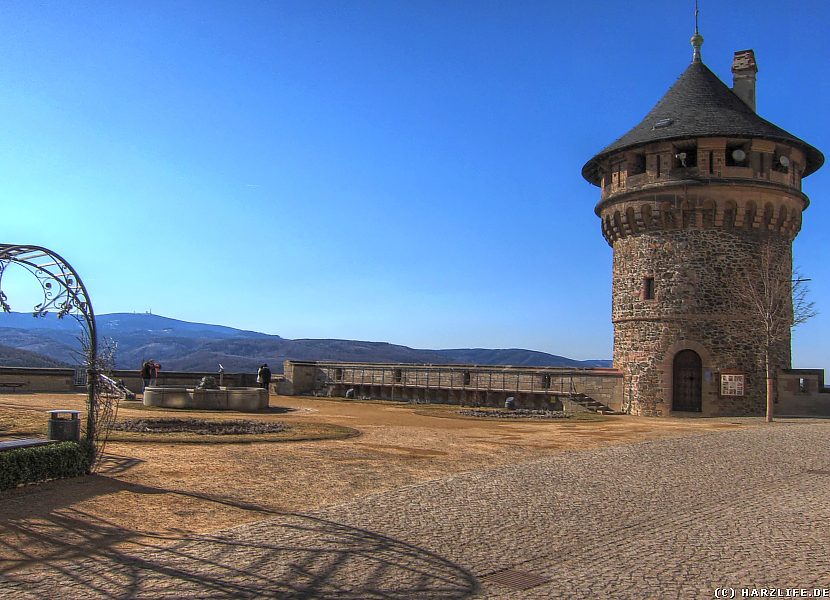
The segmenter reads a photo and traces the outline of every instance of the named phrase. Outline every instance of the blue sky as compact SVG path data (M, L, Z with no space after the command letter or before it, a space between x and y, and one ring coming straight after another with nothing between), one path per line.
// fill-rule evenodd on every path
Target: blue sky
M98 313L144 311L187 320L221 324L291 337L327 337L387 341L420 348L521 347L579 358L610 358L613 349L610 317L611 255L593 211L600 192L579 175L587 159L639 122L690 63L694 2L409 1L185 2L5 2L0 5L0 109L4 116L0 147L0 198L3 210L1 242L45 245L66 257L80 271ZM753 47L758 58L758 114L830 153L829 94L826 72L830 2L701 1L704 63L730 85L732 52ZM805 179L804 190L813 199L795 246L795 262L809 278L821 314L794 334L794 366L830 368L830 275L825 226L830 220L830 166Z

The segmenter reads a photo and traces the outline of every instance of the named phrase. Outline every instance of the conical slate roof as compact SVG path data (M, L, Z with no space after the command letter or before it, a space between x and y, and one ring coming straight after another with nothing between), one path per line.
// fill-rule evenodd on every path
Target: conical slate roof
M698 60L691 64L657 104L639 124L588 161L582 169L583 178L596 185L600 184L599 163L610 154L632 147L659 141L706 137L760 138L784 143L801 148L806 153L807 163L803 175L807 176L818 169L825 162L822 153L802 140L760 117L751 109L705 65Z

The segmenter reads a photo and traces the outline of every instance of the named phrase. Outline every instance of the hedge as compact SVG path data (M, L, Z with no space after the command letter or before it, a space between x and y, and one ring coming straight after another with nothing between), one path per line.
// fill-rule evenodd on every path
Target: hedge
M12 488L22 484L89 474L95 454L93 445L84 439L80 443L68 441L49 445L9 450L0 453L0 490Z

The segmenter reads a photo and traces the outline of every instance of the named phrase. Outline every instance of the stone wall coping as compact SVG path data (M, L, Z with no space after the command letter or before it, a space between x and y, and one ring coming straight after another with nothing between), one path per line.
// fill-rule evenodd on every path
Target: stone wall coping
M414 370L436 370L440 369L460 371L471 370L517 371L530 373L545 372L552 372L564 374L574 373L582 375L600 375L623 376L623 372L617 369L605 367L561 367L497 365L457 364L393 363L373 363L330 361L286 361L287 364L310 366L345 368L373 368L377 369L390 368L398 368Z
M20 374L49 376L66 375L72 376L77 369L84 369L85 367L79 366L75 368L71 367L64 367L60 368L52 367L12 367L0 366L0 377L9 374ZM175 371L162 369L160 375L175 376L216 376L218 372L196 371ZM138 376L141 370L137 368L135 369L116 369L111 372L115 377L133 376ZM241 374L247 374L250 372L242 372L238 373L226 372L225 375L230 376Z
M49 368L45 367L12 367L0 366L0 377L9 374L44 375L55 376L72 376L76 369L71 367L53 367Z

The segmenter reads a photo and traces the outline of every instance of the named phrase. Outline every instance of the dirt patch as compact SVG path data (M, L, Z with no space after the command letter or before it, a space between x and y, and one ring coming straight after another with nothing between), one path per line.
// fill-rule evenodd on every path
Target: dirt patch
M181 444L162 437L141 444L119 436L139 435L117 432L106 446L106 456L97 475L71 480L57 481L0 493L0 572L67 553L93 555L100 547L174 540L193 533L208 533L282 512L301 512L332 505L388 489L463 472L541 457L562 451L660 438L700 434L711 430L754 425L758 421L733 419L738 424L708 419L666 419L623 416L562 419L546 421L510 421L457 417L458 406L401 404L388 402L347 402L308 398L272 396L270 410L255 414L149 409L137 403L124 403L119 410L118 419L195 418L214 421L247 419L287 425L287 431L317 432L322 438L336 430L352 437L273 444L261 439L247 443ZM45 435L48 409L62 408L84 410L84 396L58 394L0 394L0 435Z

